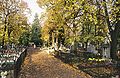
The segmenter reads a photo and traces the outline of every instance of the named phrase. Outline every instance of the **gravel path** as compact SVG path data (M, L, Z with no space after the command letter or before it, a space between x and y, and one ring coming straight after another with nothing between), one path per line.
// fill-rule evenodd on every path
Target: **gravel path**
M58 59L48 54L46 53L48 52L42 51L38 51L37 49L37 51L33 53L33 52L28 55L25 60L23 66L22 64L22 69L20 73L20 77L18 78L91 78L89 75L81 71L79 71L75 69L69 65L62 62Z

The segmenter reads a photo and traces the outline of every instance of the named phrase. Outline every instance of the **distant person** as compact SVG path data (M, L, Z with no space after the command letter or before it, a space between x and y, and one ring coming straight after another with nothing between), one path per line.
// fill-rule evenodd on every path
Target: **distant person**
M36 48L36 45L34 43L33 47Z
M117 55L120 60L120 48L117 52Z

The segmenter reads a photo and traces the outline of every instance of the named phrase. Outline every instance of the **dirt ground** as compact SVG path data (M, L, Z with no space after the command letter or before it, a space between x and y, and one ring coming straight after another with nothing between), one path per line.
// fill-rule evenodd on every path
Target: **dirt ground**
M48 54L47 53L46 51L42 50L41 51L37 49L38 50L34 50L30 49L28 50L30 53L28 55L25 60L23 65L22 66L22 70L21 70L19 78L92 78L89 75L79 70L74 69L74 68L69 65L62 62L58 59L53 56L52 56ZM33 51L31 52L29 51Z

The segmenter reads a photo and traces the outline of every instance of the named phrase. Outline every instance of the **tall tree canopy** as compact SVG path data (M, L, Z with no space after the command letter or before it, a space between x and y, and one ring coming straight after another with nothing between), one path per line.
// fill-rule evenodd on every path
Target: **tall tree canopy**
M98 46L102 44L106 38L108 39L110 38L109 43L110 41L111 49L111 57L112 59L116 59L118 57L116 56L118 41L118 34L120 30L119 18L119 1L115 0L116 1L112 0L56 0L39 0L37 1L41 8L41 6L47 7L47 19L44 25L44 33L49 34L48 36L50 36L50 33L47 32L51 32L55 34L59 33L55 31L58 31L61 26L64 30L65 40L65 42L73 44L74 46L80 41L83 43L86 43L90 42L94 43L94 45ZM54 42L55 42L54 37L52 37L53 41ZM76 49L75 47L73 48Z
M42 45L42 42L40 38L41 38L41 29L40 22L39 18L37 14L35 14L35 18L32 25L31 34L31 42L33 42L37 45Z
M0 35L2 39L2 45L3 45L8 42L9 42L9 43L13 41L14 43L14 41L17 42L19 37L20 37L21 33L25 30L28 29L27 17L26 17L25 13L28 13L28 8L26 3L22 0L1 0L0 3L0 18L1 16L0 21L2 22L1 26L0 24L1 32L0 34L2 35Z

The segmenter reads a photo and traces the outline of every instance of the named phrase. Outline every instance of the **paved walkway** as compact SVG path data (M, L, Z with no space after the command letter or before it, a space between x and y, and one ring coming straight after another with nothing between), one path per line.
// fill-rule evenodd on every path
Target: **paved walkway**
M20 72L20 77L18 78L91 78L90 76L85 73L81 71L79 71L73 68L67 64L66 64L62 62L58 59L57 59L54 57L48 54L46 53L48 52L42 51L38 51L37 49L37 51L33 53L33 52L27 56L22 67L21 74Z

